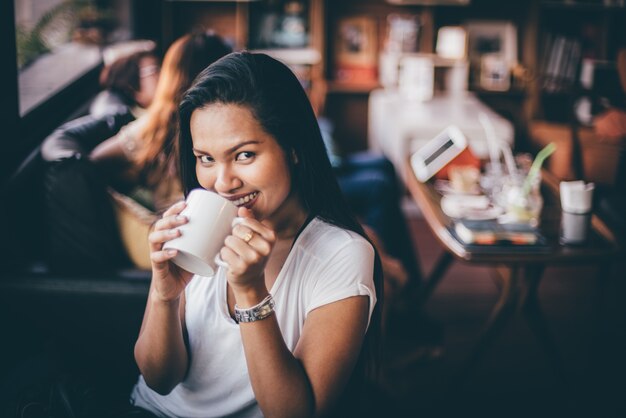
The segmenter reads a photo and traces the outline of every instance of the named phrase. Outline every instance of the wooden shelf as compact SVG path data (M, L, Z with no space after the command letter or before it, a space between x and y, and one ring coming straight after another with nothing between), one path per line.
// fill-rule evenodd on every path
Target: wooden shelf
M270 49L255 49L251 52L263 53L268 55L287 64L304 65L315 65L321 63L322 54L317 49L311 48L274 48Z
M523 98L527 96L527 91L523 89L517 88L512 88L508 90L504 91L495 91L483 89L482 88L475 86L470 87L470 91L480 96L499 97Z
M228 2L233 3L248 3L253 2L259 0L165 0L168 2L205 2L209 3L213 2L215 3L219 2L226 3Z
M587 12L590 11L607 11L622 10L626 10L626 6L614 5L605 5L602 3L593 3L578 1L544 1L540 3L542 8L549 9L559 9L578 10Z

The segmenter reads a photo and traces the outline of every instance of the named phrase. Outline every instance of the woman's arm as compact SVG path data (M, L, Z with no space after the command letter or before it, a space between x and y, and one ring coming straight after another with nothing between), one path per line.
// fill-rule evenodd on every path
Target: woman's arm
M133 160L133 156L138 146L139 142L137 135L139 119L125 127L116 135L109 138L105 141L100 142L89 154L89 158L108 178L116 180L121 180L133 183L136 181L137 169Z
M314 271L309 272L319 281L316 285L304 286L302 291L312 292L309 299L310 307L298 342L292 354L285 343L275 314L252 322L240 322L240 330L248 371L256 399L265 417L315 417L328 415L343 392L360 354L368 324L370 309L370 296L375 304L375 290L366 291L373 282L375 252L371 245L364 240L344 242ZM226 274L230 291L230 304L234 298L235 308L246 309L258 304L266 298L268 290L286 258L283 247L290 245L289 241L280 241L277 249L276 233L267 225L257 220L248 208L239 208L238 213L242 220L225 240L220 256L229 266ZM266 284L265 271L269 274L270 282ZM356 264L345 260L359 260ZM274 256L270 263L270 253Z
M179 202L168 209L157 223L149 238L151 251L151 258L153 275L148 299L140 333L134 351L136 362L148 386L160 394L167 394L179 383L183 380L189 366L189 358L185 341L185 306L184 289L191 280L191 274L173 265L170 261L176 254L175 250L162 250L164 243L180 235L177 227L187 222L187 218L179 216L185 206L185 202Z
M95 147L90 154L90 159L96 162L100 163L104 161L113 161L124 162L129 160L124 149L125 139L122 135L116 135L102 142Z
M149 295L139 336L135 346L134 353L137 364L148 386L161 395L168 394L179 383L183 380L188 368L189 359L183 336L184 330L184 313L185 305L184 292L180 298L171 301L163 300L155 293L152 284Z
M239 323L248 370L255 396L265 417L302 417L323 416L331 411L346 385L359 356L367 327L369 315L369 296L353 296L351 289L365 276L373 274L374 251L370 244L348 243L334 253L333 259L325 260L323 267L315 273L322 282L312 290L311 301L314 307L308 314L298 343L292 354L285 343L275 315L257 321ZM252 217L249 210L241 207L238 214L245 219L233 229L233 234L226 239L220 255L229 266L227 277L235 304L243 310L261 302L268 294L264 271L270 253L276 253L274 232ZM360 260L357 268L344 260ZM274 271L278 265L272 265L267 271Z
M99 144L117 134L122 127L134 119L130 113L110 115L99 119L89 115L79 118L64 124L54 131L50 136L46 138L42 144L41 152L44 160L51 161L72 157L78 154L86 156Z
M367 296L355 296L322 306L312 311L307 317L300 340L293 354L286 347L274 315L260 321L240 324L242 338L249 372L254 392L260 407L266 417L300 417L323 416L330 412L345 388L358 358L368 322L369 301Z

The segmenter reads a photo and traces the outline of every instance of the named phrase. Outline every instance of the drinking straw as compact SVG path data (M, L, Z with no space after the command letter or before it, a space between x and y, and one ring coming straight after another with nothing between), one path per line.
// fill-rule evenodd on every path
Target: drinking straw
M508 144L503 141L501 141L501 147L505 162L510 175L514 175L517 173L517 169L511 148L508 145Z
M491 164L492 169L497 173L501 173L500 154L500 148L494 130L493 126L488 116L484 112L480 112L478 116L480 122L484 130L486 135L487 141Z
M535 179L538 175L541 167L543 163L556 149L556 145L553 143L549 143L538 153L533 162L530 169L528 174L524 182L522 190L522 196L527 196Z

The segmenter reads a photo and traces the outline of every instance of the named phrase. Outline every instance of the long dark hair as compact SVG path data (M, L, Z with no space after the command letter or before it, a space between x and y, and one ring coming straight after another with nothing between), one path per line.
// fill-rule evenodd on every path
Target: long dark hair
M350 210L340 190L327 155L316 118L306 94L298 80L288 67L267 55L247 52L234 52L220 59L201 72L185 95L179 108L180 127L179 148L180 169L185 195L194 188L200 187L195 170L196 166L190 129L190 121L193 111L213 103L234 104L247 107L266 131L274 137L288 157L295 156L287 159L292 175L292 188L309 214L319 217L327 222L357 233L369 240L363 229ZM376 253L374 279L378 302L375 307L361 355L357 372L362 371L369 375L376 374L376 362L380 332L380 319L382 300L382 270L379 257Z
M208 65L232 51L222 38L211 31L187 34L177 39L168 49L164 57L154 98L144 117L146 122L142 126L138 135L144 143L137 155L137 161L140 166L154 169L154 165L166 168L169 162L160 161L161 155L172 156L177 152L170 152L175 145L178 122L177 107L184 93L191 85L195 77ZM157 170L160 179L164 172Z

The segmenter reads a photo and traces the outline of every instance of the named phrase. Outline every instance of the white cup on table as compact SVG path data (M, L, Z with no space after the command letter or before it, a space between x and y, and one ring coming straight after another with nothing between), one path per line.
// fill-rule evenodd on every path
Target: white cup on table
M574 245L583 244L587 239L589 233L592 207L594 187L594 183L586 183L583 181L560 182L560 195L562 211L561 226L561 235L560 240L562 244L569 245Z
M217 265L225 265L219 256L219 251L223 247L225 238L230 234L234 225L241 222L242 218L237 217L237 208L232 202L217 194L203 189L194 189L189 194L186 200L186 208L180 213L188 218L188 222L178 228L182 235L165 243L162 249L175 249L179 253L171 260L177 265L187 271L203 276L213 276L217 270Z

